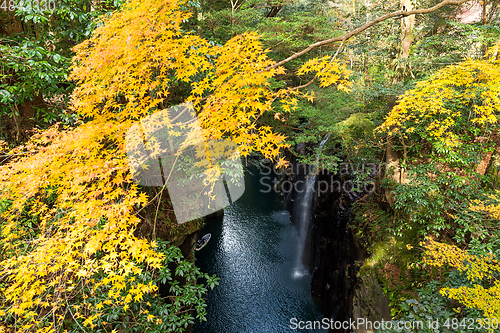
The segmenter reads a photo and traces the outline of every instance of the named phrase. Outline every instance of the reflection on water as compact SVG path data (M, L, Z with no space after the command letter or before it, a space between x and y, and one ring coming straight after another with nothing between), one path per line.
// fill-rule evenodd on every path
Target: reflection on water
M288 212L283 210L283 205L275 193L261 194L258 173L246 177L246 191L242 198L225 209L225 217L209 221L201 234L211 233L212 237L208 245L197 254L196 264L201 270L210 274L216 274L220 279L220 285L208 293L207 322L195 324L194 333L251 332L295 332L299 331L290 329L290 318L301 320L322 320L320 308L310 297L310 275L294 276L293 272L297 254L297 247L298 236L297 231L291 224Z

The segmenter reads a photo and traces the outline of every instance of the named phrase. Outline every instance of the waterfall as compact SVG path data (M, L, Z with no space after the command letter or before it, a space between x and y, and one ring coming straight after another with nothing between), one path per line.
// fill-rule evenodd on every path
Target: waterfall
M305 248L308 237L312 213L312 206L314 198L316 180L317 176L317 172L313 172L310 174L305 175L304 187L303 187L302 191L297 191L297 197L294 204L294 215L293 219L297 222L299 240L298 238L296 262L293 272L294 278L299 278L303 276L307 273L307 269L304 266L304 258ZM319 154L330 137L328 133L322 140L319 147L315 165L317 170L317 166L319 158Z

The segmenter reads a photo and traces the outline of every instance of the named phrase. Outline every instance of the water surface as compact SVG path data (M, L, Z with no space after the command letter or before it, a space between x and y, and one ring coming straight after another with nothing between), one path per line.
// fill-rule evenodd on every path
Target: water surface
M204 272L217 275L220 279L220 285L208 293L207 302L207 322L195 324L194 333L283 332L299 332L290 328L291 317L300 320L322 320L321 308L310 296L310 278L309 273L299 278L294 277L294 267L296 262L298 236L296 228L291 225L289 213L283 209L283 204L276 192L264 193L260 191L269 188L259 183L260 177L255 169L245 179L246 190L242 197L226 209L224 217L209 221L201 234L210 232L213 236L207 246L197 253L196 265ZM266 184L272 183L267 179Z

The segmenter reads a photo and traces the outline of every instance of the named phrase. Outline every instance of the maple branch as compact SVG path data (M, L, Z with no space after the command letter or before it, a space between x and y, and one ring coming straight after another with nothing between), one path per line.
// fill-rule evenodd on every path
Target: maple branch
M38 151L39 150L34 150L32 151L28 151L19 153L15 153L11 154L0 155L0 158L4 158L4 159L0 161L0 165L1 165L10 158L16 156L25 155L33 153L37 153Z
M69 312L77 325L85 332L87 332L79 323L78 321L73 314L70 308L69 302L68 302L67 307L67 308L69 311ZM67 302L68 300L66 298Z
M158 212L161 201L162 196L163 192L166 187L166 185L168 182L175 166L178 158L180 155L181 154L177 154L177 155L171 169L169 174L167 178L164 183L164 185L161 189L160 192L160 196L158 202L158 203L155 214L153 230L153 239L156 239L156 228ZM156 198L158 195L154 197Z
M267 68L268 70L276 68L296 58L297 58L318 47L336 42L342 41L343 42L373 26L388 19L399 16L402 18L407 16L419 14L425 14L433 12L437 10L446 5L459 5L466 2L471 0L445 0L434 6L429 8L419 9L409 11L401 10L386 14L379 17L341 36L317 42L310 45L301 51L296 53L289 57Z
M316 74L308 83L296 87L289 89L292 91L302 89L308 86L314 82L316 80L317 76ZM339 52L342 48L344 44L345 41L343 39L342 41L333 57L331 58L330 63L330 64L334 61L337 56ZM322 70L324 71L326 68Z

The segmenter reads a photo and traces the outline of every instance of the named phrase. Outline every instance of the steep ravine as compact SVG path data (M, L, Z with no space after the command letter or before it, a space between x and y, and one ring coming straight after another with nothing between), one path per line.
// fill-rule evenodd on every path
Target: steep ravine
M316 189L319 189L319 182L322 182L321 191L316 191L312 203L312 211L307 241L304 247L303 264L308 268L312 275L311 288L311 295L321 300L324 318L329 318L335 321L347 321L359 318L367 318L372 321L387 320L391 318L387 298L383 295L382 288L375 279L368 277L357 277L359 268L368 256L367 250L356 239L353 229L349 227L352 217L352 207L355 201L368 193L355 193L350 190L349 176L333 175L324 171L318 174ZM300 211L297 207L300 202L303 189L300 185L307 177L308 168L298 167L297 163L292 159L294 173L288 176L286 180L298 183L292 192L286 194L286 205L292 216L292 222L297 224L297 216ZM332 330L332 332L352 332L347 329ZM371 332L360 329L355 332Z
M359 268L368 255L351 228L353 203L367 193L352 193L348 184L349 175L339 176L321 172L315 177L317 182L322 182L321 192L315 191L310 204L304 204L306 180L314 168L300 167L291 158L292 164L287 173L271 172L271 166L261 166L260 171L254 168L245 180L245 192L242 198L227 208L224 216L207 222L200 234L211 232L212 239L206 248L196 254L196 264L202 271L221 277L221 285L208 294L207 304L208 322L196 323L194 331L202 333L243 331L262 332L290 331L290 318L296 317L300 320L316 320L326 318L339 322L367 318L373 321L389 318L388 303L376 279L357 275ZM297 275L297 257L304 268L312 274ZM301 207L308 207L310 215L307 219L307 228L299 224L305 220ZM283 202L275 192L281 189L288 212L284 211ZM271 190L275 174L282 179ZM306 239L301 244L300 234L306 233ZM352 332L345 328L330 332ZM186 239L186 251L193 239ZM303 248L304 254L299 256L298 248ZM371 332L362 330L356 332Z
M312 205L311 220L303 256L303 263L312 274L311 291L312 296L321 299L324 317L342 321L351 318L353 312L352 301L354 293L353 291L356 280L356 273L353 265L357 259L356 251L354 251L353 241L350 233L345 231L350 217L350 200L348 196L334 189L330 188L322 193L315 192ZM292 216L292 221L295 225L300 223L298 215L301 215L300 208L303 187L294 185L294 190L287 195L287 206ZM289 180L301 184L307 177L306 173L309 168L304 168L294 164L295 175L290 175ZM330 182L330 175L319 174L317 180Z

